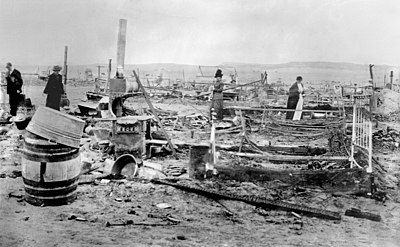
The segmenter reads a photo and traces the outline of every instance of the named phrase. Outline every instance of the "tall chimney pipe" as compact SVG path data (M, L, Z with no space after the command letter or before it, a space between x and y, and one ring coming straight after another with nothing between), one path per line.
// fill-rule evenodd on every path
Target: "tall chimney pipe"
M117 77L119 77L118 75L122 75L123 78L124 63L125 53L126 41L127 21L126 19L120 19L119 22L118 42L117 44Z

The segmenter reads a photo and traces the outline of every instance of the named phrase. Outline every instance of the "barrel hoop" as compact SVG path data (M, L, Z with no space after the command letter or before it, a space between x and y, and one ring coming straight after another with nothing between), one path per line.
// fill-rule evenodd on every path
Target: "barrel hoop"
M25 158L32 161L43 162L50 162L48 163L55 162L59 162L71 160L78 157L80 153L79 154L79 149L75 149L69 152L57 153L51 153L49 154L32 152L32 151L24 149L22 152Z
M36 152L67 152L72 150L76 148L69 147L61 144L53 145L48 144L46 145L43 143L37 144L39 143L33 143L25 138L24 145L25 148Z
M73 141L80 140L81 135L76 134L72 133L67 131L65 132L69 135L67 136L66 137L65 133L63 133L54 129L49 129L48 126L43 125L43 123L36 121L36 118L35 121L31 121L31 125L32 124L28 131L33 132L31 133L38 134L32 131L34 125L37 125L39 128L44 129L49 133L52 134L59 136L62 136L66 138L66 139L75 140Z
M67 198L66 197L76 194L76 190L73 191L67 194L56 196L51 197L41 196L37 196L30 194L26 194L24 195L29 195L31 197L43 200L53 199L52 200Z
M33 187L38 190L55 189L61 189L71 186L79 180L79 176L77 176L73 178L60 181L58 181L46 182L42 183L28 179L24 177L23 176L23 181L25 186L29 186Z
M37 206L46 205L50 205L48 206L55 205L64 205L70 203L71 203L77 198L76 191L62 197L44 198L40 197L32 196L28 194L25 194L25 200L29 203Z
M78 182L77 182L73 184L72 185L63 187L64 188L50 189L44 189L36 187L32 187L28 185L25 184L24 188L25 188L26 193L36 197L49 198L49 197L53 198L58 197L64 197L72 192L76 191L78 184Z

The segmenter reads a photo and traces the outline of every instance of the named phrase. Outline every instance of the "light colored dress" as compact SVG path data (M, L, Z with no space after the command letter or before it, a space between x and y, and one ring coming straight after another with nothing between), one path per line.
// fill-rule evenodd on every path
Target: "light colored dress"
M300 83L297 84L299 93L299 99L297 103L296 110L293 117L293 120L300 120L302 115L303 105L303 101L304 103L303 97L304 89L302 84Z

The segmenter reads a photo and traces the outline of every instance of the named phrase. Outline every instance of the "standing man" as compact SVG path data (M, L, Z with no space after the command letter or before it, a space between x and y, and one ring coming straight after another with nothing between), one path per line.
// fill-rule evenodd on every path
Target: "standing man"
M293 84L289 90L289 95L287 103L287 109L295 109L296 111L287 112L286 115L286 119L296 120L300 120L302 116L304 88L302 82L302 77L298 76L295 83Z
M13 69L12 65L9 61L6 65L7 73L6 71L7 91L8 96L9 94L10 113L12 116L16 116L17 108L19 103L21 99L22 88L23 82L21 74L18 70L14 69Z
M53 73L49 76L48 81L43 93L47 94L46 105L46 106L59 111L60 107L61 97L64 92L64 86L62 82L62 76L58 73L63 69L59 66L57 65L53 67Z
M212 102L210 110L210 117L211 115L211 109L214 108L214 110L216 113L216 119L218 120L222 120L223 118L223 87L224 85L222 81L222 75L223 77L222 71L221 69L217 69L215 76L216 81L214 85Z

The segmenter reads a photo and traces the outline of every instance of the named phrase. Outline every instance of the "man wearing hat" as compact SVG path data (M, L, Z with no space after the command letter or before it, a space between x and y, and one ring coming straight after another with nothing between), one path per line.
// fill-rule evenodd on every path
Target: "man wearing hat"
M6 71L7 91L8 96L9 94L10 113L12 116L16 116L18 105L21 99L22 88L23 82L21 74L18 70L14 69L12 65L9 61L6 65L7 73Z
M60 109L61 96L64 94L64 87L62 81L62 76L58 73L63 69L59 66L57 65L53 67L53 73L49 76L48 81L43 93L47 94L46 105L46 106L59 111Z
M293 84L289 90L289 95L287 103L287 109L295 109L296 111L287 112L286 115L286 119L296 120L300 120L302 116L304 88L302 82L302 77L298 76L295 83Z
M216 114L216 118L219 120L222 120L223 118L223 87L224 85L222 81L222 75L223 77L222 71L221 69L217 69L215 76L216 81L215 82L213 91L213 95L212 102L210 110L210 112L213 107L214 109Z

